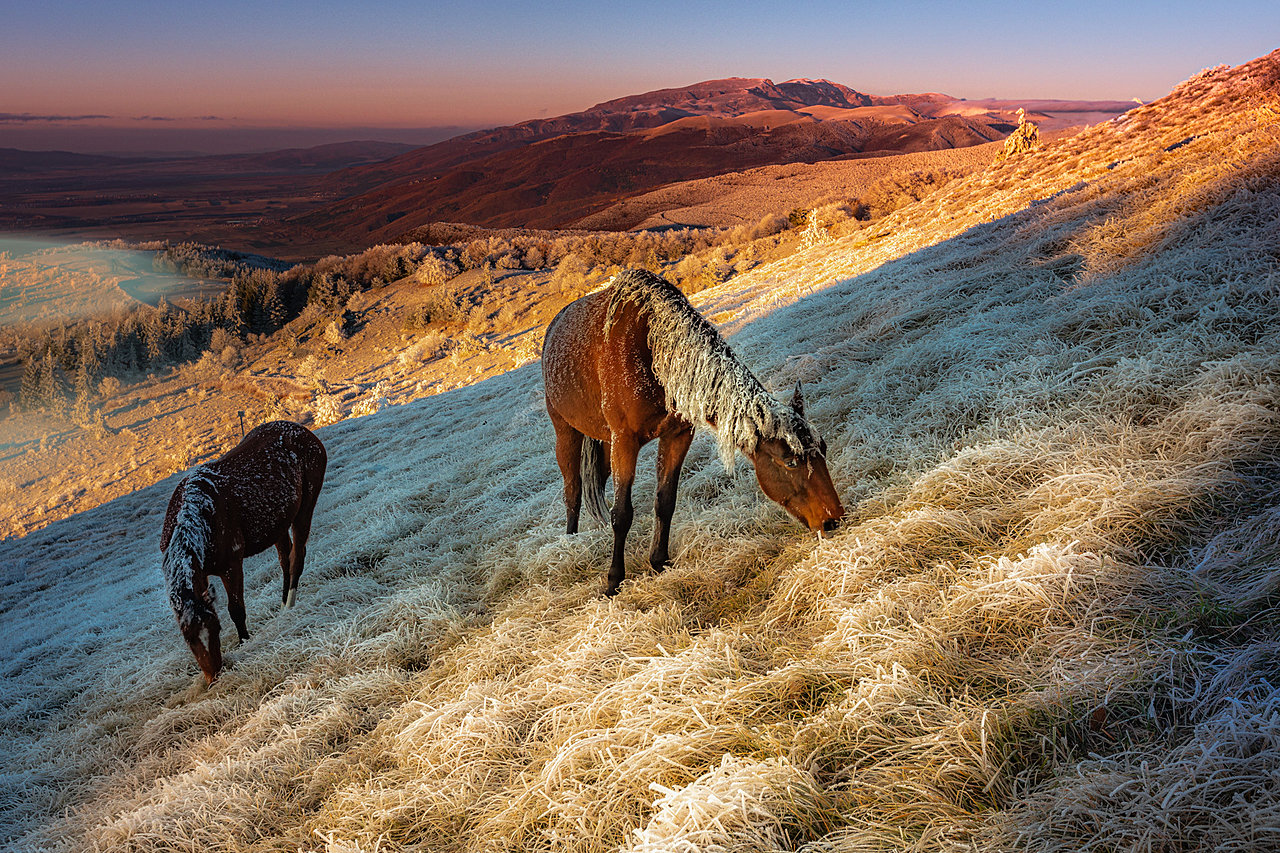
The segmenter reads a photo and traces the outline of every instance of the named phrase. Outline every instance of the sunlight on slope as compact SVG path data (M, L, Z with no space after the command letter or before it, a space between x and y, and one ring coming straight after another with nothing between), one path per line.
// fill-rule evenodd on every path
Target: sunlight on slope
M130 850L632 850L1267 849L1280 823L1276 594L1280 594L1276 491L1280 475L1280 181L1273 124L1280 96L1280 52L1243 68L1197 76L1164 101L959 182L861 232L709 294L744 360L778 391L800 378L851 519L831 540L810 540L759 494L746 465L727 477L707 435L694 441L676 510L673 568L655 577L645 568L647 513L638 512L627 582L617 599L599 598L610 539L602 529L563 537L560 489L536 366L322 431L332 462L295 611L270 613L277 573L266 556L249 568L251 640L232 650L230 671L207 694L191 688L195 670L164 609L154 558L136 542L155 533L171 481L32 534L21 552L0 544L4 581L3 726L12 733L2 808L14 848ZM636 502L645 505L654 483L645 461Z
M1274 54L1237 69L1209 69L1178 87L1171 95L1045 147L1032 156L1017 156L949 185L947 189L835 242L750 272L726 284L707 307L735 329L766 306L785 303L839 279L859 274L947 239L971 244L977 254L993 233L980 227L990 224L1000 233L1012 225L1038 234L1024 262L1051 267L1064 281L1116 272L1142 255L1164 250L1170 230L1253 185L1273 183L1280 156L1280 110L1276 101ZM1255 220L1257 239L1276 233L1274 223ZM737 307L746 300L756 307L750 312ZM1000 221L1018 212L1017 224Z

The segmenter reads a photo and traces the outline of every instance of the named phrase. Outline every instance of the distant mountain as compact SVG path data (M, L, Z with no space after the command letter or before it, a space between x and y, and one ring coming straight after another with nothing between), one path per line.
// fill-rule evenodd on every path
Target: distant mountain
M0 147L0 177L43 177L86 170L83 179L92 181L95 175L110 176L114 170L133 170L142 165L152 174L184 175L207 174L241 174L263 172L275 174L323 174L351 167L376 163L416 149L414 145L374 141L351 141L317 146L248 154L183 156L125 157L56 151L32 151Z
M286 149L256 154L215 155L190 159L193 165L215 163L222 164L234 171L250 171L256 169L273 172L293 174L306 173L324 173L383 161L416 149L414 145L366 140L334 143L311 147Z
M671 183L772 164L818 161L871 152L909 152L968 146L1002 138L1014 128L1019 101L968 101L937 93L873 96L828 80L797 79L778 83L762 78L725 78L613 99L580 112L467 134L377 163L338 171L321 181L325 193L340 199L296 218L297 224L359 246L384 241L434 221L454 221L493 227L566 227L622 199ZM1028 116L1047 128L1095 122L1133 107L1129 102L1036 101Z
M0 148L0 175L40 174L68 169L109 167L128 164L138 161L125 158L75 153L66 151L32 151L10 148Z
M564 228L588 224L621 202L673 184L765 166L965 147L1003 138L1013 129L1020 105L1043 130L1098 122L1129 109L1130 102L968 101L937 93L873 96L825 79L798 79L778 83L762 78L728 78L616 98L576 113L464 134L426 147L375 141L348 142L251 154L139 158L0 148L0 231L34 231L69 239L191 240L252 250L294 260L361 249L438 221L489 227ZM604 217L622 227L630 220Z

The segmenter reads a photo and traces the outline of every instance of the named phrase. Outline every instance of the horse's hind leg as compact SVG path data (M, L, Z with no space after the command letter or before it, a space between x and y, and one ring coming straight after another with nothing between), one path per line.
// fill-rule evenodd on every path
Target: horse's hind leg
M292 546L287 528L275 544L283 575L282 586L282 606L289 607L288 599L291 579L290 561Z
M621 435L615 434L611 447L611 466L615 489L615 501L612 509L613 547L612 559L606 589L606 596L615 596L625 576L625 540L633 519L633 510L631 494L639 448L639 442L634 435L625 433Z
M566 533L573 534L578 532L582 492L581 473L581 454L584 438L583 434L571 426L553 410L547 408L556 434L556 456L564 484L564 499L566 510Z
M228 596L228 610L241 640L247 640L249 636L246 624L246 614L243 595L243 577L242 560L233 560L222 576L223 584Z
M293 544L284 600L284 607L289 608L294 607L298 583L304 567L307 543L318 493L318 488L315 493L304 496L303 504L292 524Z

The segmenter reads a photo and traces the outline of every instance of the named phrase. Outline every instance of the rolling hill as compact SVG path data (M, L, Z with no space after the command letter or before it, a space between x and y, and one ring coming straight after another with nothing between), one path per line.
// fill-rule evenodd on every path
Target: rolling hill
M278 571L270 554L246 565L251 639L230 649L230 671L206 692L167 612L153 546L172 479L0 545L0 722L9 737L0 769L0 843L13 850L638 851L1271 850L1280 826L1280 615L1280 325L1280 50L1242 66L1205 70L1153 104L954 181L918 203L696 295L745 361L777 391L801 381L850 517L834 537L816 542L761 496L744 462L727 475L707 434L693 442L675 515L675 565L658 576L647 571L641 511L622 594L600 598L608 532L562 535L561 489L536 364L319 431L331 457L296 609L273 613ZM637 505L654 486L647 462L637 483Z
M728 78L606 101L583 112L465 135L376 164L337 172L327 179L326 190L343 198L295 219L300 225L343 235L353 246L385 241L436 220L499 227L566 228L618 201L668 184L772 164L821 161L866 152L900 153L968 146L1003 138L1014 128L1016 103L997 101L969 102L937 94L874 97L826 80L793 80L778 84L766 79ZM1111 117L1133 106L1124 102L1038 102L1046 111L1032 114L1046 129Z
M368 140L254 154L158 158L124 158L0 149L0 229L73 239L193 240L304 261L335 252L351 253L439 220L483 226L565 228L633 196L676 183L772 164L818 162L849 155L952 149L1002 138L1010 131L1018 103L1003 101L965 101L938 94L874 97L826 80L795 80L777 84L765 79L729 78L613 99L581 112L461 135L424 148ZM1132 106L1123 102L1035 101L1032 116L1045 130L1100 121Z

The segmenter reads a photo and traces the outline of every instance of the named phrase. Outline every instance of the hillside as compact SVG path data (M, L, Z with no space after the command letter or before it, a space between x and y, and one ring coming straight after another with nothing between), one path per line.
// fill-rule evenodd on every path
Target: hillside
M101 425L78 426L64 417L40 412L12 412L0 420L0 537L18 537L154 484L224 451L241 436L241 429L269 419L289 418L312 426L431 396L511 370L538 357L541 332L560 307L586 291L553 281L550 272L504 273L487 286L479 269L456 276L446 287L426 288L413 279L352 297L344 307L354 329L343 338L325 333L333 318L308 315L293 322L280 334L260 341L231 338L223 350L206 352L200 359L147 375L105 380L107 389L95 400ZM16 390L23 369L0 360L1 402L5 403L5 384ZM427 310L440 312L444 306L455 316L421 328L406 319ZM61 260L77 257L72 249L60 249Z
M566 228L612 204L663 185L773 164L815 162L861 152L906 152L958 148L1003 138L1012 129L1017 105L999 101L969 102L939 94L871 96L825 80L795 80L777 84L767 79L731 78L619 98L574 114L464 135L372 166L345 170L328 177L327 188L343 198L295 219L299 225L345 237L352 246L384 241L437 220L497 227ZM1119 114L1132 105L1114 102L1040 102L1053 111L1032 114L1048 128ZM376 185L375 189L354 194L356 189Z
M352 253L440 220L483 226L564 228L631 196L659 186L771 164L822 161L856 152L908 152L959 148L1001 138L1012 128L1016 109L1026 105L1043 130L1082 125L1116 115L1131 106L1123 102L1051 101L967 101L938 94L873 96L824 80L795 80L777 84L765 79L731 78L614 99L581 112L465 134L423 148L368 140L252 154L155 158L121 158L0 148L0 229L72 240L103 239L197 241L302 262L333 253Z
M673 226L726 227L756 222L770 213L786 213L795 208L811 209L829 203L868 196L878 182L895 175L935 172L966 173L984 168L998 155L1002 143L996 142L954 149L836 159L818 162L775 165L674 183L615 203L578 221L580 227L590 229L668 228Z
M816 542L760 495L745 462L727 476L708 434L694 440L676 509L673 568L655 577L644 564L650 515L639 509L622 594L599 597L610 538L599 528L564 537L559 479L536 364L319 430L331 457L296 609L276 613L278 570L269 554L246 564L251 639L230 649L230 671L206 692L165 608L154 541L173 478L1 545L0 725L7 731L0 830L9 850L454 851L1273 850L1280 839L1280 706L1276 597L1280 587L1280 252L1280 50L1238 68L1209 70L1121 118L992 165L864 227L813 238L808 248L696 295L745 361L778 392L801 380L849 517L832 538ZM636 483L637 508L652 495L651 448Z

